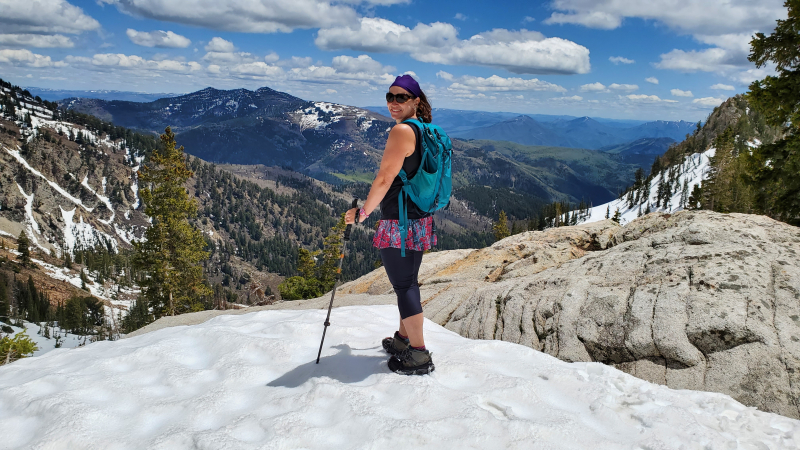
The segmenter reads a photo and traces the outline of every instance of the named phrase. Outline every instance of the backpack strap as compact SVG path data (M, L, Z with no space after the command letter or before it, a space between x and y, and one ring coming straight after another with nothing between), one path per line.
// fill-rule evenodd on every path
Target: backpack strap
M405 171L402 167L398 175L401 179L403 183L403 187L398 195L398 212L399 218L398 222L400 235L401 257L405 257L406 241L408 230L408 224L407 205L404 199L406 193L404 188L408 185L408 178ZM422 124L419 120L413 119L408 119L402 122L411 125L414 132L416 140L415 147L415 151L419 148L422 159Z

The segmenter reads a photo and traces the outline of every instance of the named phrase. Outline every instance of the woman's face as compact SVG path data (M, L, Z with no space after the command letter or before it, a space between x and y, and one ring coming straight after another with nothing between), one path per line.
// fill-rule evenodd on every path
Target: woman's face
M415 98L412 100L408 100L404 103L399 103L395 100L386 104L392 118L398 122L398 123L415 116L419 102L419 98ZM389 92L393 94L402 94L413 95L404 89L398 86L393 86L389 88Z

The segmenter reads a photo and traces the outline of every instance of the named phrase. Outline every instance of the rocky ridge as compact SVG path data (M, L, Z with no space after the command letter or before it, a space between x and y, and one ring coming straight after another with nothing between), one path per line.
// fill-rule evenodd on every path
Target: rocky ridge
M622 227L609 221L516 234L484 249L437 252L426 255L419 275L426 317L464 336L477 339L499 339L525 345L567 361L596 361L608 364L640 378L674 388L722 392L749 406L795 418L800 417L800 317L800 229L761 216L690 211L671 214L652 213ZM392 304L395 296L382 268L340 287L335 304ZM328 308L329 295L316 299L268 306L264 309ZM182 325L207 320L212 314L178 319ZM140 332L171 325L170 318L158 321ZM334 312L332 322L339 320Z

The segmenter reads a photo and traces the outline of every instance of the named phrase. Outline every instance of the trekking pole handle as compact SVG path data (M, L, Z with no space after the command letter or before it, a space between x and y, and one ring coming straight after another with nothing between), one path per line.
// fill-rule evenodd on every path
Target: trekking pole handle
M352 224L348 224L346 227L344 234L344 239L345 241L349 241L351 232ZM354 198L352 202L351 209L359 207L358 206L358 198ZM358 212L357 210L355 218L355 222L358 222Z

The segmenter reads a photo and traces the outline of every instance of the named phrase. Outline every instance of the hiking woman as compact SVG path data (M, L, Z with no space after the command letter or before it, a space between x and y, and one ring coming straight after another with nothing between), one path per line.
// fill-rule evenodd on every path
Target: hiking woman
M383 340L383 348L392 355L389 360L389 367L392 371L408 375L430 373L434 368L430 352L426 349L423 334L423 313L417 279L424 251L436 244L433 217L428 213L422 212L410 199L406 201L408 216L405 257L401 256L399 224L399 204L398 199L403 183L398 175L403 168L409 179L413 178L421 163L421 133L416 125L401 122L408 119L417 119L426 123L431 123L431 107L417 82L408 74L396 78L386 95L388 111L397 124L390 131L379 169L368 196L362 208L348 210L345 216L346 224L354 223L357 213L361 222L381 204L381 218L372 245L379 249L384 268L396 294L401 319L399 329L394 335Z

